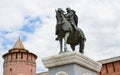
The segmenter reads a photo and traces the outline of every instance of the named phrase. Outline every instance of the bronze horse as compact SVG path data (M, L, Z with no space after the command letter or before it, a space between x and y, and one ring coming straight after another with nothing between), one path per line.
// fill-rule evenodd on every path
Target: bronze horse
M57 40L59 40L60 44L60 53L67 52L67 44L71 44L70 45L73 51L75 51L75 46L78 45L79 45L79 51L80 53L84 53L84 44L86 40L86 39L83 32L80 28L77 28L75 32L72 26L66 18L64 14L64 11L60 8L59 7L56 11L56 18L57 22L56 29ZM64 37L64 52L62 49L63 39Z

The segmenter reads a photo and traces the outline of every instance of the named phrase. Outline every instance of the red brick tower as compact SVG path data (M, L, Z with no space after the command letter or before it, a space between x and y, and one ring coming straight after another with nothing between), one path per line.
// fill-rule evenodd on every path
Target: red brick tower
M4 71L3 70L3 75L36 75L36 62L37 56L35 54L31 53L27 50L25 49L23 45L21 40L19 39L21 38L19 38L16 43L14 47L10 50L9 51L9 52L3 55L4 63L3 67Z

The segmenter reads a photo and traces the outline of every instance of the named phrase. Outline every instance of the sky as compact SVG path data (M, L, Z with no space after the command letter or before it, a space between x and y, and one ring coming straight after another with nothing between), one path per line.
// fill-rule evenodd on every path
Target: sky
M0 75L3 75L3 61L2 55L4 54L14 46L19 36L20 36L22 41L23 41L24 47L38 56L37 63L37 73L47 71L47 70L44 66L41 61L41 59L49 56L56 55L59 53L59 42L54 40L56 39L55 31L56 20L55 15L55 9L60 8L61 8L65 11L66 8L69 7L74 10L75 10L78 17L79 18L78 23L78 27L81 28L84 32L87 39L85 43L85 55L91 58L96 61L114 57L119 56L120 56L120 5L120 0L0 0L0 59L2 62L0 62ZM70 52L72 50L71 49L68 44L68 48ZM78 51L78 45L75 50Z

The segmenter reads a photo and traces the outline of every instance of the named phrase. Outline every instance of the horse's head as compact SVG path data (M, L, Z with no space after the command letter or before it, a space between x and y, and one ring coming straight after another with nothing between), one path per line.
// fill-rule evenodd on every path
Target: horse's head
M61 8L57 8L59 9L55 10L56 12L56 16L62 16L60 15L65 13L64 12Z
M57 11L62 14L64 14L64 11L60 8L58 8Z
M60 23L61 22L63 18L62 18L61 14L64 14L64 11L60 8L56 9L58 10L54 10L56 11L56 15L57 23Z

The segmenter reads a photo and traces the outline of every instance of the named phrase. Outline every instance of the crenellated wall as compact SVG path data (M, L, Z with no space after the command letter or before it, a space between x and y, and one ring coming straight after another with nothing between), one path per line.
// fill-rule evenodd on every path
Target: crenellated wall
M37 56L34 54L27 51L25 52L18 51L20 52L10 52L3 55L4 61L3 69L4 67L3 75L36 75L36 60Z

